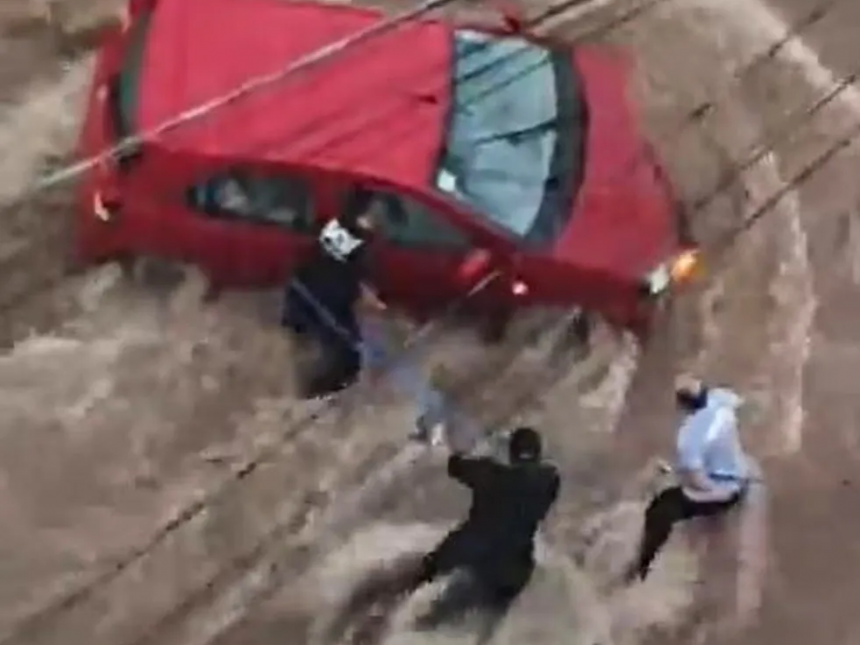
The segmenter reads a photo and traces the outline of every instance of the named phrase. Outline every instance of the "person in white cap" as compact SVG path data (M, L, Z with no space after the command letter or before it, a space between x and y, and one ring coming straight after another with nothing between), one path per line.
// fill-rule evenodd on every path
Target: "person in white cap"
M677 434L675 471L679 484L663 490L654 497L647 507L638 555L627 571L627 582L645 579L658 552L668 540L675 523L697 517L720 515L735 507L743 498L750 479L749 461L741 446L738 434L737 410L742 403L741 397L729 389L708 387L700 380L689 375L682 375L676 380L675 395L678 406L686 414Z

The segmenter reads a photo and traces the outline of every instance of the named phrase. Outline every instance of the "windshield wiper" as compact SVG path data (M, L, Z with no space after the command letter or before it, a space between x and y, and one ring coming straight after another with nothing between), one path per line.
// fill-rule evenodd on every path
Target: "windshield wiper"
M487 136L469 141L469 145L474 146L481 146L501 140L507 140L515 144L520 142L516 139L521 139L532 134L545 132L558 125L559 119L555 117L518 130L512 130Z

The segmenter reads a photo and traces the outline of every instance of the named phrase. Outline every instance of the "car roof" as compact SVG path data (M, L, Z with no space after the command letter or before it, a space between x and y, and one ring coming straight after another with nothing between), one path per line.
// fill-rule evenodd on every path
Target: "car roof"
M160 137L159 144L173 151L187 151L228 160L255 159L356 174L394 184L424 188L429 184L441 147L450 98L451 28L443 23L412 21L351 47L281 81L213 111ZM185 110L229 92L253 77L276 72L319 48L368 27L381 18L379 13L352 7L277 0L160 0L152 17L142 72L138 124L145 131Z

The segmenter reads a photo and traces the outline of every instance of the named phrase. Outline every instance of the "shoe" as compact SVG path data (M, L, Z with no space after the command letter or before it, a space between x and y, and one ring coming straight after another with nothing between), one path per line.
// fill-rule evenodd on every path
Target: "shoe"
M410 432L408 436L410 440L424 443L428 442L430 435L430 427L424 415L421 415L416 419L414 428Z
M430 445L437 448L447 444L447 436L445 426L441 423L432 427L429 433L429 441Z
M409 439L415 441L427 444L433 447L439 447L447 444L444 424L440 423L430 426L426 423L423 417L419 417L414 428L409 435Z
M428 433L424 430L420 428L414 428L408 435L409 440L420 443L428 443Z

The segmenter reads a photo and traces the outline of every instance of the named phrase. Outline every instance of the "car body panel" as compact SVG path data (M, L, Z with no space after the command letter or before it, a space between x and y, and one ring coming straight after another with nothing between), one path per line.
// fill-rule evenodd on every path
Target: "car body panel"
M310 231L305 233L205 216L190 207L184 197L190 185L233 166L300 177L310 185L316 224L341 213L355 187L399 193L424 204L467 239L472 248L488 252L503 277L475 299L476 306L507 308L539 304L580 305L596 309L622 325L631 324L641 308L640 281L644 274L678 248L670 189L659 176L626 93L629 64L622 58L599 47L571 49L572 60L582 77L590 116L586 146L586 167L567 227L550 248L527 248L431 186L442 149L451 95L452 26L442 22L414 21L369 39L266 88L256 91L144 143L131 170L107 164L86 177L80 192L78 251L87 263L129 254L155 255L200 264L213 282L222 286L269 286L283 281L311 243ZM328 44L371 26L380 16L373 11L344 6L247 0L138 0L137 10L155 8L143 57L135 125L143 132L261 75L273 73ZM469 249L417 249L376 240L375 280L386 297L424 314L447 305L474 285L459 274ZM115 31L105 37L81 141L81 155L93 154L114 143L104 99L104 84L121 64L124 34ZM96 193L116 201L116 215L108 223L93 217L92 200ZM528 294L514 298L509 287L518 278L529 284Z
M292 80L242 100L163 138L162 144L179 155L184 151L230 162L261 159L291 167L312 169L321 176L341 177L343 186L354 184L381 189L391 188L434 204L426 190L442 146L441 132L450 100L451 33L443 23L413 22L345 52L334 60L323 62ZM208 18L231 26L218 34L189 27L188 17L202 9L192 1L167 3L153 26L167 42L184 43L183 51L206 53L218 48L244 55L229 57L217 74L195 76L175 69L195 70L207 64L189 57L178 66L173 55L178 46L152 49L146 63L140 111L141 128L152 127L188 107L230 91L249 78L276 70L274 61L295 60L341 38L365 29L379 19L376 13L345 7L327 12L315 4L296 3L290 7L290 23L301 25L287 40L261 37L260 23L277 30L283 23L283 7L270 2L259 2L259 11L248 12L246 6L224 0L206 1ZM377 245L375 278L384 296L425 309L456 296L460 289L454 274L461 258L455 253L403 248L381 242ZM462 223L487 244L497 244L494 237L481 230L474 218L462 217ZM290 114L290 119L259 119L258 114ZM316 191L317 198L339 192L335 186ZM155 91L173 73L168 91ZM393 57L390 52L409 50L410 56ZM236 248L248 248L242 243L230 243Z
M393 185L426 189L441 147L441 129L449 99L450 31L440 23L411 23L344 50L340 54L220 108L206 116L164 135L162 142L166 147L229 160L259 159L380 180ZM139 112L142 129L154 127L182 111L231 92L251 78L275 72L333 42L371 26L379 18L373 13L340 5L332 10L309 3L290 3L287 7L269 0L174 0L160 3L152 29L164 46L148 48ZM194 18L205 15L208 29L200 29ZM216 62L210 60L213 52L223 52ZM391 55L406 50L410 56Z
M631 102L627 95L629 63L617 54L591 47L580 47L575 50L575 63L583 75L588 104L600 108L591 110L587 148L589 159L575 209L587 216L573 217L557 243L556 252L560 257L584 266L620 273L632 278L641 277L672 250L672 240L665 232L673 230L673 212L666 205L660 186L655 183L653 161L646 153L646 141L639 130Z

